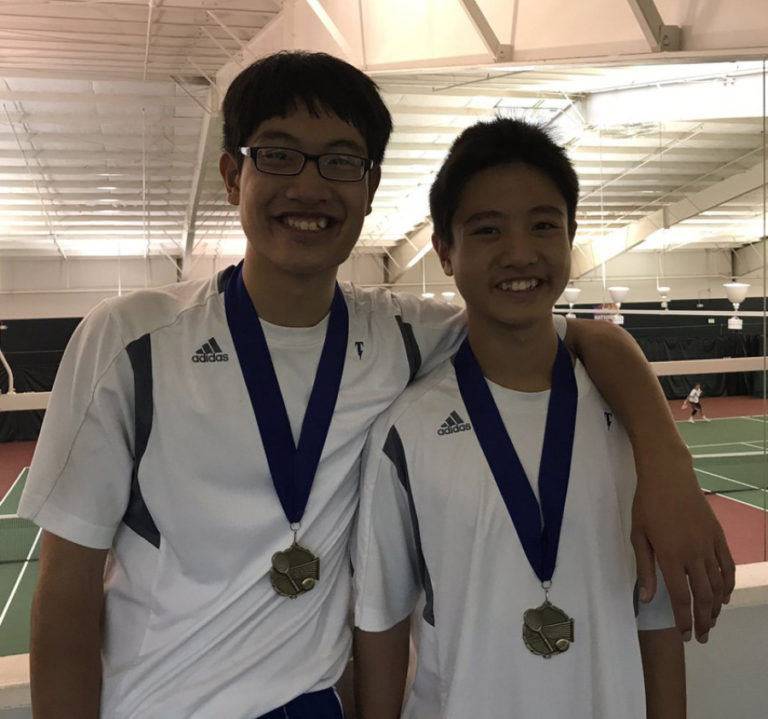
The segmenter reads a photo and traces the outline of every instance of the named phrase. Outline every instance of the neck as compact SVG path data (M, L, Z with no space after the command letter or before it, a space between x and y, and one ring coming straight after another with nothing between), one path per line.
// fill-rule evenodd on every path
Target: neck
M557 348L557 336L550 318L534 326L518 327L503 326L485 327L483 322L474 322L470 312L468 335L471 348L485 377L493 382L509 389L525 392L543 391L551 388L551 375Z
M272 324L289 327L308 327L316 325L328 314L332 303L336 278L335 269L321 275L294 275L290 273L281 272L273 266L264 268L264 263L249 262L247 256L243 266L243 280L254 307L260 318Z

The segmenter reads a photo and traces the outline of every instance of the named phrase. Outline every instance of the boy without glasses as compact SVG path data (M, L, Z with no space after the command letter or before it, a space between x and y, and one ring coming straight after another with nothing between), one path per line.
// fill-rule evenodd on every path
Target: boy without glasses
M336 271L355 245L378 185L392 120L370 78L346 63L323 54L281 53L258 61L235 78L224 101L224 149L220 164L229 202L237 206L247 243L243 262L206 282L188 282L105 301L83 321L64 356L20 509L45 529L33 617L31 658L33 705L37 719L60 715L61 705L77 718L143 719L341 716L333 687L346 667L351 641L347 618L350 590L348 539L357 507L359 458L369 426L414 378L456 352L465 322L452 308L379 289L365 290L336 282ZM691 480L688 455L665 423L665 406L637 348L622 336L579 322L566 333L618 413L636 430L638 457L645 457L647 506L656 498L673 511L688 510L687 536L662 513L642 511L643 525L680 585L680 626L691 628L686 572L698 594L697 630L706 632L732 582L721 532ZM655 458L664 454L666 476L655 482ZM610 347L622 369L621 378L602 354ZM626 373L634 373L632 398L626 397ZM680 466L683 479L661 482ZM702 570L706 559L716 569L712 579ZM647 388L641 401L634 396L638 385Z
M362 719L395 719L401 715L412 611L418 654L415 682L402 716L423 719L464 719L470 716L549 719L566 716L605 719L683 718L685 714L683 651L664 590L635 617L633 598L636 575L629 530L635 481L630 442L620 424L605 422L608 408L578 361L574 365L553 324L552 307L569 280L579 181L564 152L539 128L518 120L500 119L471 127L456 140L432 188L433 244L447 275L453 276L467 306L468 334L454 358L413 384L371 430L364 457L356 559L356 676ZM463 425L461 433L440 432L452 418Z

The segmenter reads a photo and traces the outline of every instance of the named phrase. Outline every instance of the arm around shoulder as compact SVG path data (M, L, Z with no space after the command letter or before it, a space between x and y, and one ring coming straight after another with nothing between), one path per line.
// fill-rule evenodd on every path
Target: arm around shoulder
M30 659L32 705L35 719L53 719L62 716L62 708L66 706L66 714L81 719L98 719L100 711L101 665L101 627L103 607L103 572L108 550L87 548L45 531L42 536L39 573L32 605Z
M637 556L639 577L645 600L650 599L655 589L654 553L662 570L672 601L677 627L687 639L691 634L692 624L690 599L693 594L696 636L704 641L720 610L721 604L729 599L735 581L735 567L722 530L698 485L689 452L678 432L659 382L639 347L629 333L609 323L587 320L568 320L566 342L582 361L598 389L624 425L632 442L638 479L633 518L633 542Z

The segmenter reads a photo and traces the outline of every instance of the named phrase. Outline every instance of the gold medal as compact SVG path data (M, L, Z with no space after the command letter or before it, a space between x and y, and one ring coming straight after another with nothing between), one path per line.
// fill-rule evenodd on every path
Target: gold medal
M523 638L526 646L533 653L547 659L553 656L567 651L574 639L573 619L569 617L564 611L553 605L547 599L538 607L524 611Z
M294 599L300 595L313 589L319 578L319 558L306 548L300 545L295 541L287 550L274 553L271 560L270 581L276 593Z

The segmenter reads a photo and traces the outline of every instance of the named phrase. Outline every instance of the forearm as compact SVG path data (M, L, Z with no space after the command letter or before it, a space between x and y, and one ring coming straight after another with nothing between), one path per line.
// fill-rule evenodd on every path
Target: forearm
M50 594L42 595L38 592L32 607L30 658L32 703L35 719L55 719L61 716L62 708L66 707L66 715L86 719L98 719L100 712L101 665L100 644L100 615L90 616L83 605L66 597L59 597Z
M365 632L355 628L354 651L355 677L355 693L358 719L398 719L401 712L408 668L410 619L407 618L385 632Z
M640 645L645 682L646 702L646 719L686 719L686 697L684 655L682 642L676 629L671 629L639 632Z
M78 545L44 531L41 543L39 573L32 605L30 655L32 707L35 719L58 719L63 714L80 719L98 719L100 711L101 673L101 628L104 598L103 587L103 570L107 552Z

